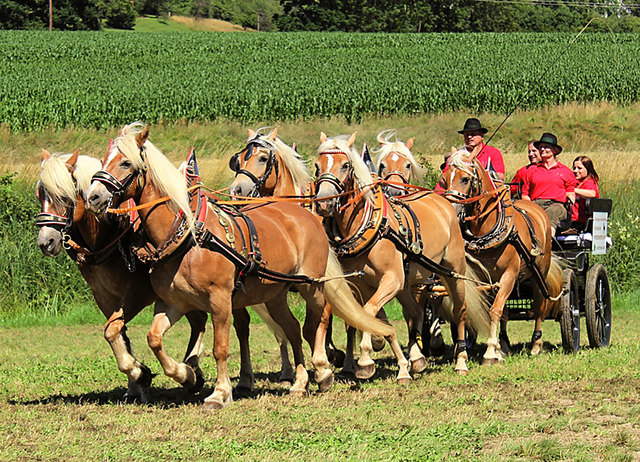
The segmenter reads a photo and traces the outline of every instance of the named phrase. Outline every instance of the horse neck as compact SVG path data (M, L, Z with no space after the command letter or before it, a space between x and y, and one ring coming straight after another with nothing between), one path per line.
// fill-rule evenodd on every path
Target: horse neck
M73 220L73 228L82 238L87 248L92 251L98 251L107 246L118 234L117 228L117 224L109 220L105 220L99 221L95 215L87 211L82 197L80 195L77 197Z
M275 177L275 184L272 191L271 195L276 196L280 196L299 195L301 192L296 190L292 176L290 171L285 166L284 162L282 160L278 159L279 168L278 173L276 177L275 167L271 175Z
M492 230L498 219L498 207L496 207L496 201L500 199L495 194L486 196L472 204L471 210L471 214L475 216L479 215L493 207L492 211L481 218L469 221L469 227L471 232L476 235L481 235ZM479 174L480 180L480 190L478 196L496 189L487 172L476 162L476 170Z
M139 210L139 215L147 237L151 244L157 247L171 238L170 234L176 215L167 202L162 203L146 208ZM154 184L147 179L147 183L136 202L140 205L154 201L161 198Z

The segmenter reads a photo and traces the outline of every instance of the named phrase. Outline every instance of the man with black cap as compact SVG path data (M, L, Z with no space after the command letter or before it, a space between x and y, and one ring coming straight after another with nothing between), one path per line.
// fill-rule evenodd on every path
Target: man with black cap
M575 194L574 190L577 184L575 177L569 168L557 161L556 156L561 153L562 147L557 144L557 137L550 133L543 133L539 141L534 142L534 146L539 150L541 159L539 163L528 169L522 189L522 198L532 200L542 207L550 217L552 233L555 237L555 231L560 221L567 218L567 212L565 205L568 199L571 203L575 202Z
M488 131L477 118L468 118L465 123L463 129L457 132L463 135L466 149L470 152L477 152L476 158L488 172L498 176L500 180L504 181L505 169L504 161L500 151L494 147L484 144L483 140L484 136Z

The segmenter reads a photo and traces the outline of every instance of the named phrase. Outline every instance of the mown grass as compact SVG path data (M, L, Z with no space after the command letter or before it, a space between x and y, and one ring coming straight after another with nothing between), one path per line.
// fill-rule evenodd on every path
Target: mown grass
M455 376L449 356L434 363L405 388L394 383L395 367L388 348L377 354L380 366L374 380L360 383L338 382L328 394L318 394L313 384L309 398L293 399L276 383L279 364L275 343L264 326L256 324L252 331L252 353L257 376L256 391L220 412L202 412L199 405L211 389L215 375L211 354L211 332L205 340L207 352L201 361L208 381L202 394L191 396L163 376L155 377L148 405L124 404L118 401L124 390L124 376L118 372L99 325L13 328L0 329L0 373L0 437L3 442L2 460L208 460L215 458L254 460L304 459L309 460L566 460L636 460L640 455L640 378L639 349L634 327L640 322L639 291L615 298L612 347L600 350L589 350L583 333L583 349L576 355L562 354L558 324L548 320L544 325L545 353L532 358L524 347L531 335L532 323L512 322L509 329L516 351L502 366L480 367L478 352L472 355L468 377ZM160 369L145 344L146 326L133 324L128 332L138 356L156 372ZM186 323L182 322L165 336L169 353L179 358L187 338ZM237 343L233 339L230 366L232 376L238 372ZM337 344L345 342L342 329L336 324ZM402 342L407 342L403 326L398 323Z

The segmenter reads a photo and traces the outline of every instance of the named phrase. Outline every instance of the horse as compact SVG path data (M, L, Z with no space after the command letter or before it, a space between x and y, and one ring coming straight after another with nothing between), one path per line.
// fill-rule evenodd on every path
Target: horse
M97 220L93 214L87 213L82 199L88 192L92 177L101 167L101 161L76 153L52 156L48 151L43 150L40 176L36 186L36 195L41 204L41 211L36 220L39 230L37 242L43 254L50 257L58 255L64 246L70 256L78 265L79 271L90 287L97 305L107 319L104 331L104 337L112 348L119 370L128 376L128 387L123 399L147 401L145 390L150 386L153 376L149 368L137 360L133 354L130 342L126 334L126 324L144 308L154 302L156 298L149 281L148 268L128 254L127 240L129 224L121 220ZM201 341L206 327L206 317L195 311L188 316L192 332L185 359L195 370L198 380L192 384L192 391L196 391L205 382L198 364L198 358L201 351Z
M535 323L532 339L531 354L539 354L542 347L541 322L555 309L560 309L558 300L564 284L563 272L551 255L551 230L549 218L542 208L532 201L522 200L511 201L508 186L498 186L476 158L477 152L470 153L466 149L454 150L442 175L441 184L445 190L444 195L452 201L459 216L468 251L485 267L491 280L500 283L490 310L491 327L483 362L490 364L504 361L497 332L506 301L511 293L517 280L530 279L533 292L533 308Z
M267 134L261 134L261 128L257 131L248 130L247 146L229 160L229 168L237 174L229 188L229 192L233 197L303 196L308 194L312 180L304 161L298 152L277 137L278 126ZM292 370L288 356L287 341L283 331L268 314L265 306L259 305L253 308L263 319L277 339L281 354L281 381L286 381L290 375ZM331 321L327 335L327 352L331 363L341 366L345 354L336 348L331 340ZM234 326L238 329L248 332L249 316L239 311L234 314ZM244 358L241 362L241 379L252 376L250 358ZM313 332L304 334L309 344L313 348ZM243 383L250 383L247 378ZM243 323L242 328L238 323Z
M218 373L214 391L204 400L203 409L220 409L232 403L232 388L227 367L230 327L232 310L265 302L271 316L282 326L293 347L297 377L289 393L300 397L308 393L309 379L304 363L299 323L287 307L287 292L294 286L306 301L314 317L312 325L317 326L312 361L320 391L327 391L333 382L324 347L328 301L337 315L367 331L388 336L394 329L366 313L353 297L318 220L308 211L294 204L283 203L261 204L246 208L242 216L232 216L220 206L204 200L202 191L189 195L184 179L163 153L149 141L149 127L134 123L125 127L103 160L103 169L95 175L87 197L87 205L94 213L101 214L109 207L131 198L141 207L139 212L152 267L151 284L157 295L167 303L157 308L147 337L149 345L159 361L165 374L179 383L192 380L193 372L187 363L179 363L169 356L163 346L163 335L179 319L192 309L211 314L214 333L213 353ZM192 203L195 199L197 206L194 212Z
M376 138L380 146L374 153L376 154L375 169L378 175L383 181L382 187L385 194L390 197L397 197L406 195L415 191L411 184L420 181L424 175L424 171L411 152L416 137L411 137L405 142L398 140L396 130L391 129L379 132ZM444 351L445 347L440 328L440 320L430 303L426 305L424 324L422 331L423 343L422 350L424 354L441 355ZM376 349L374 342L374 350Z
M465 298L465 283L462 278L466 271L464 243L453 206L445 199L435 194L420 193L400 200L392 200L385 197L361 157L353 147L356 136L327 138L322 132L316 160L316 210L324 219L325 228L346 270L362 270L365 276L353 282L366 301L364 308L374 315L389 301L395 297L401 302L410 337L409 351L412 370L418 373L426 368L426 360L419 347L423 313L412 291L420 284L430 282L434 271L438 272L453 303L453 319L458 326L459 338L463 338L467 313ZM375 364L370 355L372 348L370 334L364 332L360 346L361 353L355 373L357 378L368 379L375 373ZM404 385L412 379L405 359L395 334L387 338L396 357L399 369L396 381ZM464 341L457 343L454 354L455 370L460 374L468 373L466 345ZM351 328L348 341L346 367L352 364L354 333ZM470 296L479 296L479 291L470 291Z

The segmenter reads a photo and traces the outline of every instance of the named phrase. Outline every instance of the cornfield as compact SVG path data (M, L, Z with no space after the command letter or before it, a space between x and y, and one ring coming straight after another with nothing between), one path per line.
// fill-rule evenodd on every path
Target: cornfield
M253 34L195 33L33 32L0 30L0 122L18 131L75 126L105 128L137 120L156 121L233 119L245 122L340 116L354 121L368 114L406 114L464 109L505 113L516 107L532 108L572 101L611 101L623 103L640 100L640 42L635 35L584 34L565 52L573 34L398 34L288 33Z

